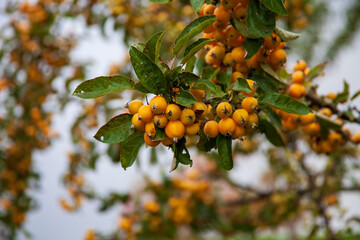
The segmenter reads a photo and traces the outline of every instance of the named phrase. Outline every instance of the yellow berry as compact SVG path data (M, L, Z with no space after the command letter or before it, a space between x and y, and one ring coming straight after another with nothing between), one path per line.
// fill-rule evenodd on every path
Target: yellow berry
M185 126L185 133L190 136L197 135L198 135L200 130L200 126L199 123L193 123L195 124Z
M180 115L181 115L181 111L178 105L174 104L171 104L167 106L166 111L166 115L168 119L172 121L172 120L176 120L179 119Z
M236 125L232 118L230 118L226 117L226 118L221 119L219 123L219 131L222 135L227 136L231 136L235 130L236 126Z
M140 107L138 113L139 115L138 116L139 120L141 120L145 123L147 123L151 121L152 121L153 117L153 113L151 107L148 105L144 105Z
M172 120L166 125L165 130L166 135L170 138L173 139L174 142L176 142L184 136L185 132L185 128L184 124L180 121L176 120Z
M258 103L257 99L253 97L247 97L243 99L241 103L241 108L246 110L248 113L252 113L257 109Z
M211 138L215 138L218 135L219 131L219 124L215 121L212 120L207 122L206 123L204 127L204 131L205 135L206 135Z
M244 126L242 126L236 125L235 129L232 135L233 139L237 139L244 136L245 134L245 130Z
M155 115L153 119L155 121L153 121L156 127L160 128L164 128L167 124L168 123L168 119L165 114L161 114L159 115Z
M236 124L239 125L245 125L247 123L249 116L248 112L244 109L237 109L234 113L232 117Z
M195 122L196 118L194 111L193 111L190 109L184 109L181 113L180 120L183 124L187 126L187 125L191 125Z
M217 115L221 118L223 118L231 116L233 111L232 108L231 104L227 102L223 102L219 103L216 109L216 111Z
M136 130L141 131L145 131L145 123L141 120L139 120L138 115L138 113L137 113L133 115L132 120L132 124L135 128Z
M144 135L144 140L147 145L153 147L157 147L155 146L159 145L160 141L152 141L151 137L150 139L149 137L145 132Z
M166 110L167 104L166 100L163 97L159 96L155 96L155 97L151 99L149 105L151 108L154 114L160 114L164 112Z
M139 109L143 104L143 102L139 100L135 100L131 101L128 105L129 112L130 114L134 114L138 113Z
M196 102L198 103L193 104L191 108L195 113L196 116L200 115L199 118L203 118L207 113L207 105L206 107L205 103L201 102ZM199 112L199 114L196 113ZM201 112L202 110L202 114Z
M148 138L153 139L155 137L156 133L154 122L148 122L147 124L146 122L145 129L145 133L150 137Z
M246 127L252 129L257 127L259 119L258 118L257 114L255 113L251 113L250 115L249 113L248 121L246 125Z

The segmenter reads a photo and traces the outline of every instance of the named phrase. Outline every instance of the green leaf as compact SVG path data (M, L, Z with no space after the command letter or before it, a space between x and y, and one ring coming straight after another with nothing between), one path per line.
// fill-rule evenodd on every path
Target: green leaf
M195 56L192 56L188 61L186 64L185 69L186 72L193 72L195 65L197 60Z
M316 113L316 116L317 120L322 128L328 129L332 129L337 130L341 128L341 123L331 120L333 119L327 118L327 117L320 114Z
M261 119L259 123L259 128L261 132L265 134L266 137L273 145L278 146L285 146L284 142L279 130L272 124L266 120L262 119Z
M255 75L250 78L250 79L255 80L261 90L266 93L269 92L278 92L278 90L276 86L274 85L273 81L263 76L257 75Z
M121 115L116 116L108 121L106 124L101 127L95 135L94 138L104 143L119 143L124 141L133 131L130 129L132 124L131 121L132 119L132 115L128 114L119 114Z
M261 0L262 3L270 10L281 15L285 16L287 15L287 11L282 1L283 0Z
M202 39L199 39L193 43L191 44L187 47L186 48L184 52L184 57L181 62L181 64L184 64L200 50L207 44L214 40L212 39L204 38L200 38Z
M164 35L165 31L161 31L153 35L147 42L143 51L153 62L158 63L159 59L159 55L161 43L164 37Z
M220 68L214 68L211 66L207 66L209 67L204 67L201 75L201 78L207 80L211 81L214 77L215 78L220 71Z
M307 78L307 80L311 80L315 78L320 75L323 75L324 74L323 71L327 64L327 62L325 62L320 64L319 64L316 66L312 68L311 69Z
M90 98L94 98L106 95L112 93L119 92L124 90L134 88L134 83L131 79L121 75L117 75L115 76L103 76L82 82L74 91L73 95L78 97L87 99Z
M245 79L241 78L238 78L233 87L232 90L237 91L243 91L247 93L253 92L252 91L248 83Z
M357 98L359 95L360 97L360 90L356 92L351 98L351 100L353 100Z
M245 60L248 60L256 54L261 46L262 46L264 42L264 38L254 39L247 38L244 43L244 48L246 49L247 53Z
M260 63L260 67L275 80L280 84L284 86L287 84L283 82L283 81L270 66L266 63Z
M220 133L217 137L217 144L218 152L220 159L219 165L224 169L229 171L230 170L233 168L233 164L232 147L232 137L230 136L225 136L221 134Z
M290 97L277 93L264 93L258 100L258 102L265 105L282 110L286 112L301 115L305 115L312 112L306 105Z
M190 72L181 72L179 76L182 82L186 83L187 85L191 85L200 79L200 77Z
M156 134L153 140L154 141L160 141L166 138L167 138L167 136L164 129L163 129L156 127L155 128Z
M300 34L295 33L288 31L276 26L274 30L275 33L279 36L282 41L286 42L294 40L300 37Z
M273 123L276 127L281 128L282 126L282 125L281 121L279 117L271 108L265 107L263 108L262 109L262 110L266 115L269 119L271 123Z
M136 43L135 46L137 49L143 52L145 48L145 44L143 43Z
M258 35L251 32L249 30L246 25L239 20L233 17L230 21L231 25L245 37L247 38L258 39L259 37Z
M273 31L275 27L275 13L272 12L267 9L263 6L262 5L259 0L251 0L248 7L247 14L246 24L250 32L257 35L259 37L265 37L270 36Z
M137 76L144 87L150 91L150 92L158 95L163 93L165 89L166 81L165 83L165 78L162 72L159 67L144 54L137 49L131 45L130 52L130 57L131 63Z
M126 170L127 167L129 167L133 164L137 157L139 151L141 147L144 143L144 133L142 132L135 132L129 136L126 140L121 143L120 148L120 160L122 167Z
M139 81L138 84L137 82L134 86L134 90L135 89L140 92L145 93L151 93L148 89L143 86Z
M210 93L215 93L216 91L216 84L211 81L203 79L196 81L192 87L192 89L199 89L207 91Z
M186 43L209 26L214 22L216 21L216 16L214 15L210 15L212 16L204 16L196 19L186 26L184 29L177 38L173 46L173 53L176 54L181 50Z
M150 158L150 163L151 165L155 165L157 162L157 152L155 147L153 147L152 149L151 147Z
M344 101L346 101L348 99L349 95L349 87L348 83L344 80L344 88L343 92L339 93L333 101L334 103L338 103Z
M182 69L181 66L177 66L179 67L176 67L168 71L167 70L165 74L166 80L167 89L171 87L173 82L176 80L180 73Z
M217 81L221 84L223 85L223 89L225 90L228 89L229 86L231 82L232 69L230 68L228 69L227 70L227 71L219 73L218 75L217 73Z
M173 0L149 0L150 2L162 4L168 3L172 1Z
M216 138L208 138L205 134L203 130L204 129L201 129L199 134L200 136L200 138L196 146L197 146L198 150L205 152L209 152L211 149L216 148Z
M203 0L190 0L190 2L192 6L197 13L198 15L199 13L201 8L205 1Z
M185 138L181 138L183 139L178 140L178 142L174 144L173 148L174 154L174 159L170 172L176 169L179 163L192 166L192 160L191 160L189 152L185 145L186 141Z
M189 92L185 90L181 89L180 88L179 95L176 96L176 103L179 104L183 106L188 106L192 104L197 103L197 101L193 95Z

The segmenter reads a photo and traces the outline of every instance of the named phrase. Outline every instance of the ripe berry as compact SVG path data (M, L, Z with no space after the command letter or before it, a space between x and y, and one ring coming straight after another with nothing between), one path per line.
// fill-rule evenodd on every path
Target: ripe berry
M161 114L159 115L155 115L153 119L155 121L153 121L155 126L159 128L163 128L167 125L168 121L168 119L165 114Z
M231 136L235 130L236 126L236 125L233 119L231 118L226 117L226 118L221 119L219 123L219 131L222 135L227 136Z
M215 138L218 135L219 131L219 124L215 121L212 120L207 122L206 123L204 127L204 131L205 135L206 135L211 138Z
M245 78L243 74L239 72L236 71L232 73L231 78L231 82L234 83L239 79L237 78Z
M301 71L295 71L292 75L292 79L294 83L300 84L304 83L305 79L305 74Z
M255 81L248 79L246 79L247 82L249 86L252 91L248 93L249 92L242 91L243 94L249 97L253 96L255 94L257 87L257 83Z
M306 133L311 135L315 135L319 133L320 133L320 127L319 123L313 122L312 123L302 126L302 130Z
M132 120L132 124L135 128L136 130L141 131L145 131L145 123L143 121L139 120L138 115L138 113L137 113L133 115Z
M190 109L184 109L181 113L180 120L183 124L187 126L187 125L191 125L195 122L196 118L194 111L193 111Z
M237 63L235 66L235 70L241 73L246 74L250 71L250 69L247 65L245 61L240 62L242 63Z
M143 104L143 102L139 100L134 100L127 104L128 106L129 112L130 114L134 114L138 113L139 109Z
M144 105L140 107L138 113L139 115L138 116L139 120L141 120L145 123L147 123L151 121L152 121L153 117L153 113L151 107L148 105Z
M228 9L222 6L220 6L215 9L214 13L219 21L222 22L228 22L230 20L231 16L231 11Z
M198 101L202 101L202 99L203 99L205 95L205 91L203 90L197 89L193 89L189 91L195 98Z
M271 33L271 36L263 38L265 39L263 40L265 40L263 45L268 49L274 49L278 48L281 42L281 40L279 36L275 33Z
M221 118L225 118L231 116L232 112L233 112L231 104L227 102L223 102L219 103L216 109L216 111L217 115Z
M342 135L340 133L336 132L331 132L328 136L328 140L333 146L337 146L341 144L342 140Z
M288 118L286 119L282 119L281 121L282 125L282 129L285 131L291 131L297 128L297 126L296 122L291 119L292 118Z
M221 22L217 20L212 24L215 30L223 30L228 26L226 22ZM225 31L225 35L226 37L226 33Z
M296 64L294 65L293 70L296 71L302 71L304 72L307 67L307 63L303 60L298 60Z
M334 100L336 97L337 96L336 93L332 92L330 92L325 96L328 98L332 100Z
M170 138L173 139L174 142L176 142L184 136L185 132L185 127L181 121L176 120L172 120L166 125L165 130L166 135Z
M244 136L245 134L245 130L244 126L242 126L236 125L235 129L232 135L233 140L234 139L237 139Z
M195 115L199 118L203 118L207 113L207 106L202 102L198 102L194 104L193 104L191 108L195 113Z
M154 122L148 122L147 124L146 122L145 129L145 133L150 137L148 138L153 139L155 137L156 133Z
M327 117L331 117L332 116L332 112L331 109L330 109L326 107L320 109L319 114L320 114Z
M247 60L245 61L248 68L252 70L260 68L259 67L259 61L257 57L257 55L252 56L249 60Z
M231 67L233 63L233 60L231 56L231 53L226 53L222 61L225 67Z
M298 99L304 96L306 92L305 88L303 88L305 87L299 84L295 83L291 85L290 84L289 90L289 92L288 90L290 96L294 98Z
M172 145L174 142L171 138L168 137L166 138L162 140L161 139L161 143L165 146L167 146L167 147Z
M269 62L271 66L275 67L279 66L283 66L286 62L287 61L287 57L286 52L282 49L278 48L271 52L269 56Z
M197 135L198 135L200 130L200 126L199 123L194 123L194 124L186 126L185 129L185 133L190 136Z
M160 141L152 141L146 133L144 133L144 140L147 145L153 147L155 147L160 144Z
M354 133L351 139L351 141L357 144L360 143L360 132L355 132L357 133Z
M179 119L180 115L181 115L181 111L178 105L174 104L171 104L167 106L166 111L166 115L169 120L175 120Z
M220 61L224 58L225 54L225 48L226 47L222 46L219 45L214 47L208 52L210 52L210 56L215 60L219 60Z
M166 101L163 97L159 96L154 96L156 97L152 98L149 104L154 114L159 114L163 113L166 109L167 105Z
M204 15L213 15L216 8L215 5L209 4L205 6L204 11Z
M257 127L259 119L258 118L257 114L255 113L251 113L250 115L249 113L248 121L246 125L246 127L252 129Z
M233 13L235 18L243 22L246 20L247 14L247 6L241 5L243 4L239 4L234 8Z
M232 117L232 118L237 125L245 125L247 123L249 116L248 112L246 110L242 109L237 109L234 113Z
M234 40L239 38L240 34L240 32L239 32L231 25L229 25L226 29L226 35L227 39L229 39Z
M246 51L241 47L237 47L232 50L231 55L232 59L237 63L239 63L243 61L245 57L246 53Z
M315 114L313 113L309 113L305 115L301 115L300 117L300 121L304 124L308 124L314 121L315 119Z
M245 109L248 113L252 113L257 109L258 103L257 99L253 97L247 97L243 99L241 103L241 108Z
M235 7L238 3L238 1L236 0L222 0L220 1L222 5L223 6L228 9L231 9Z

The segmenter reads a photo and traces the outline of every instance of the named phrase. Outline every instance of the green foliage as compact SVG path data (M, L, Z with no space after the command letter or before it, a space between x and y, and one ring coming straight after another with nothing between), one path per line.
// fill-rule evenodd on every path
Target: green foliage
M141 147L144 143L144 133L142 132L133 132L130 136L126 138L126 140L121 143L120 148L120 162L122 166L125 170L133 164L137 157L139 151Z
M153 62L158 63L159 59L159 57L160 47L164 37L165 31L161 31L153 35L147 42L143 50L142 50L144 54L146 54Z
M259 123L259 128L265 135L268 140L275 146L281 147L286 145L285 144L283 138L278 128L276 127L268 121L263 119L261 119Z
M278 35L282 41L286 42L290 41L295 40L300 37L300 34L294 33L283 29L277 26L276 26L274 30L275 33L278 34Z
M78 97L87 99L90 98L94 98L106 95L112 93L114 93L133 88L135 83L129 78L121 75L116 76L103 76L82 82L74 91L73 95Z
M262 0L261 2L270 10L281 15L287 15L287 12L284 5L282 0Z
M252 92L252 91L246 80L242 78L238 78L233 87L232 86L232 90L237 91L243 91L248 93Z
M246 40L244 43L244 48L246 49L247 53L245 60L248 60L255 55L263 44L264 43L264 39L263 38L255 39L249 39L251 38L247 39Z
M219 165L224 169L229 171L230 170L233 168L233 158L232 153L233 155L232 148L232 140L231 136L224 136L221 134L219 134L216 139L216 144L218 149L219 159Z
M131 122L132 116L133 115L127 114L121 114L109 120L106 124L101 127L95 135L94 138L104 143L120 143L124 141L125 139L131 135L133 131L130 129L132 124Z
M304 104L290 97L277 93L267 93L261 96L260 96L258 100L259 104L261 104L275 108L276 108L289 113L301 115L305 115L312 112L311 111L305 104Z
M201 8L205 1L206 0L190 0L190 2L195 11L199 14Z
M181 64L185 64L188 61L201 49L207 44L214 40L210 39L204 38L201 38L187 47L186 48L184 52L184 56L181 62Z
M257 37L257 38L270 36L275 27L275 14L267 9L263 7L259 0L251 0L253 1L249 1L249 6L248 6L246 22L248 30Z
M180 94L176 96L176 102L181 105L184 106L188 106L197 102L197 101L193 95L189 92L185 90L180 89L179 93Z

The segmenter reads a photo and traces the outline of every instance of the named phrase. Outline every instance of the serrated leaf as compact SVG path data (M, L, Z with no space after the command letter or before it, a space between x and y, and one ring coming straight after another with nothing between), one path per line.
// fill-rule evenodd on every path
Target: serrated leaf
M153 141L160 141L166 138L167 138L167 136L164 129L163 129L156 127L155 126L155 131L156 133L154 138Z
M114 93L133 88L135 83L129 78L121 75L117 75L115 76L103 76L82 82L75 90L73 94L75 96L86 99L90 98L94 98L106 95L112 93Z
M192 6L197 13L198 15L199 13L201 8L205 1L206 0L190 0L190 2Z
M233 87L232 86L232 90L237 91L243 91L247 93L253 92L252 91L248 83L245 79L241 78L238 78Z
M177 104L184 106L188 106L192 104L197 103L197 101L195 97L189 92L185 90L181 89L179 91L179 96L178 94L175 98Z
M246 25L239 20L234 17L230 20L231 25L245 37L247 38L258 39L259 37L258 35L251 32L249 30Z
M321 127L328 129L332 129L337 130L341 128L341 123L331 120L333 119L328 118L325 116L318 113L316 113L316 118L319 123Z
M295 33L288 31L276 26L274 30L274 31L280 38L283 42L286 42L294 40L300 37L300 34Z
M165 31L160 31L162 32L155 33L147 42L145 46L143 51L153 62L158 63L159 59L159 54L162 41L164 37Z
M125 171L127 167L129 167L133 164L137 157L139 151L141 147L144 143L144 133L142 132L135 132L129 136L126 140L121 143L120 148L120 162Z
M256 35L258 37L265 37L270 36L273 31L275 27L275 13L272 12L267 9L263 6L262 5L259 0L250 0L247 12L246 24L248 29L251 33Z
M204 129L201 129L199 134L200 136L200 138L196 146L197 146L198 150L205 152L208 152L212 150L210 149L216 148L216 138L208 138L205 134L203 130Z
M104 143L118 143L123 142L133 131L129 128L131 128L132 122L131 124L132 115L128 114L121 114L117 116L116 116L108 121L108 122L101 127L95 135L94 138Z
M217 74L217 81L221 84L223 85L223 89L226 91L228 88L231 82L232 69L230 68L225 71L226 72L221 72Z
M193 84L192 89L199 89L204 90L210 93L215 93L216 91L216 84L211 81L203 79L200 79Z
M195 67L195 63L196 65L197 60L195 56L192 56L188 61L186 64L185 69L186 72L193 72L193 71Z
M246 49L247 53L245 60L248 60L255 55L263 44L264 43L264 39L263 38L253 39L247 38L244 43L244 48Z
M199 39L187 47L186 48L184 52L184 56L181 62L181 64L184 64L200 50L207 44L214 40L212 39L207 38L203 38Z
M216 16L214 15L210 15L212 16L204 16L196 19L186 26L184 29L177 38L173 46L173 53L176 54L181 50L186 43L209 26L214 22L216 21Z
M301 115L305 115L312 112L306 105L290 97L277 93L264 93L258 100L259 104L263 104L271 107L279 109L286 112Z
M337 103L342 102L347 100L349 96L349 87L348 83L344 80L344 88L343 92L339 93L333 101L335 103Z
M269 79L266 77L258 75L255 75L250 78L250 79L255 80L259 87L258 89L261 89L264 93L271 92L278 92L278 90L276 86L274 85L273 81Z
M140 92L145 93L151 93L148 89L143 86L139 81L138 84L137 82L134 86L134 90L135 89Z
M262 109L262 110L266 115L269 119L271 123L275 125L276 127L281 128L282 126L281 120L280 119L278 115L270 108L265 107L263 108Z
M138 50L143 51L144 51L145 47L145 44L143 43L136 43L135 46Z
M287 84L283 82L283 81L270 66L266 63L260 63L260 67L275 80L280 84L285 86Z
M179 76L181 80L182 81L188 85L191 85L200 79L200 77L190 72L181 72Z
M262 3L270 10L281 15L285 16L287 15L287 11L282 1L283 0L261 0Z
M228 171L232 169L233 167L232 145L232 137L230 136L225 136L221 134L220 133L217 137L216 142L220 159L219 165L224 169Z
M259 127L260 131L264 133L266 137L273 145L278 146L285 146L285 144L279 130L272 124L266 120L262 119L261 119L259 123Z
M214 68L211 66L207 66L209 67L204 67L201 75L201 78L207 80L211 81L214 77L215 78L220 71L220 68Z
M131 63L138 78L140 83L147 89L152 93L159 95L163 93L165 89L165 78L162 72L159 67L144 54L134 47L132 45L130 48L130 57Z
M166 71L165 75L167 88L168 88L173 85L171 83L175 81L179 75L182 69L181 66L177 66L179 67L176 67L168 71Z

